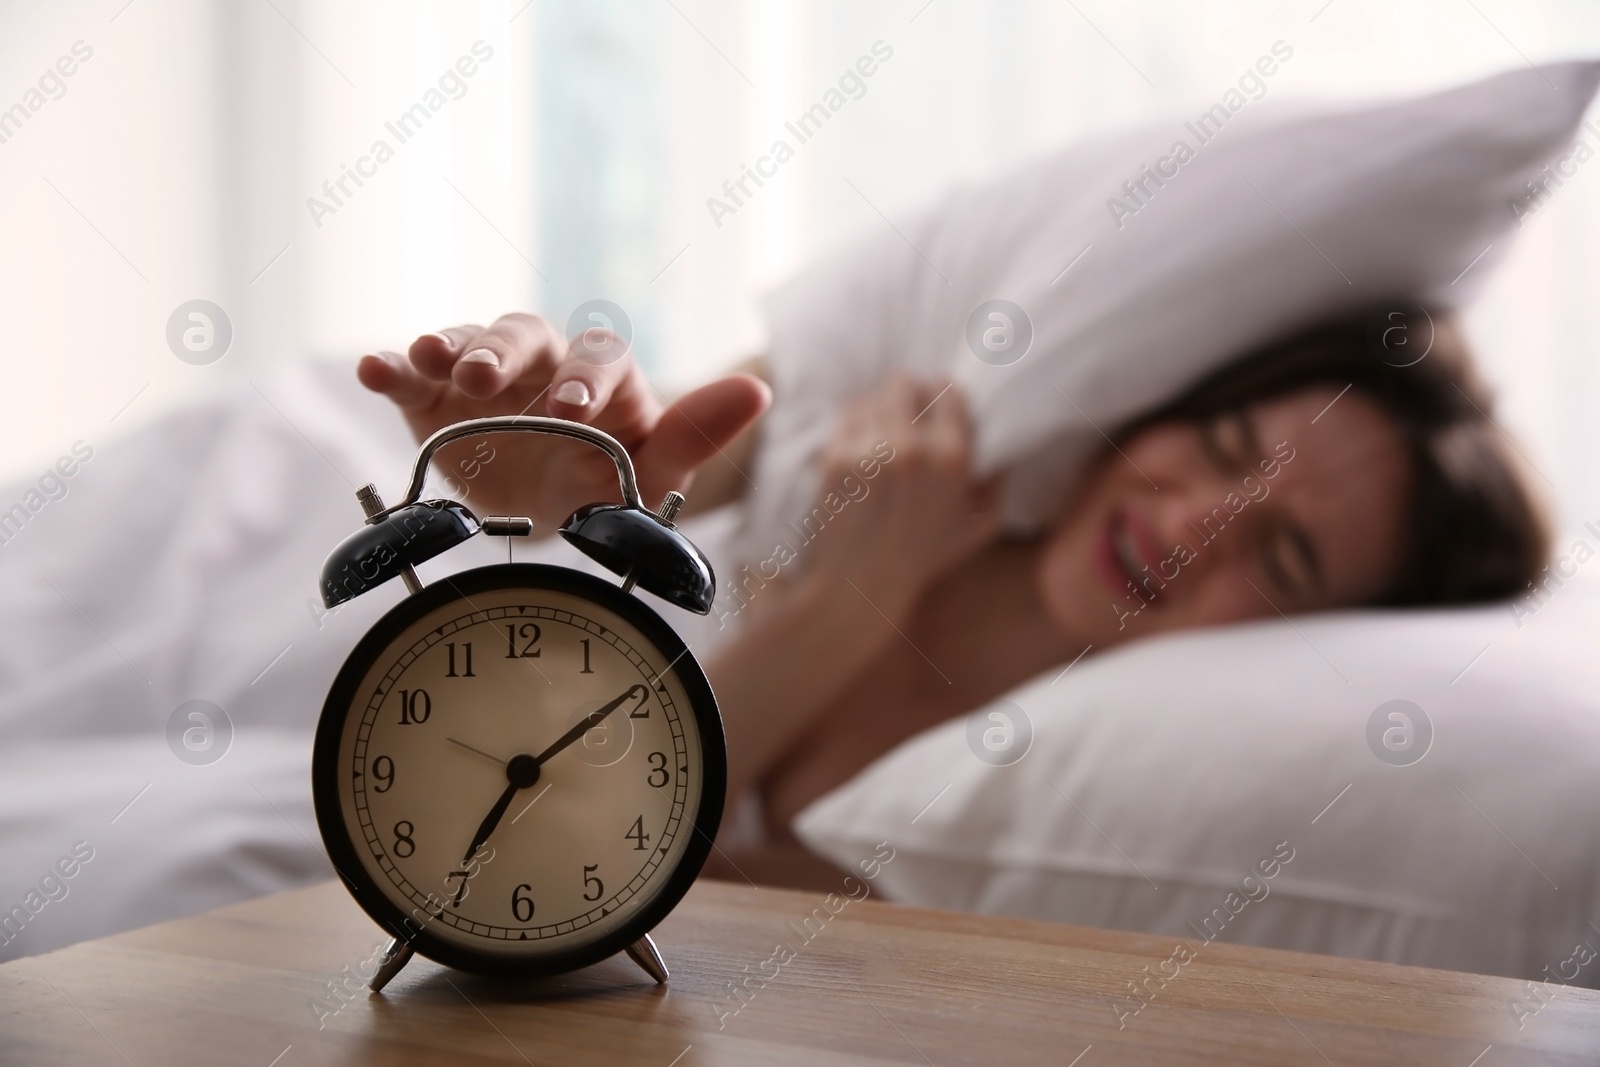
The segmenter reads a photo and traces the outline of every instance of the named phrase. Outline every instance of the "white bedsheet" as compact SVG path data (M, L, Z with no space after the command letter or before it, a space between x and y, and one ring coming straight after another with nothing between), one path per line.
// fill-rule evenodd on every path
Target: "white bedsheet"
M341 654L395 596L385 589L323 619L314 596L319 557L361 522L348 479L394 485L401 474L405 429L397 418L334 383L331 366L301 365L237 393L206 397L123 439L89 441L95 453L71 481L67 497L44 506L0 551L0 596L9 608L0 660L0 909L24 905L43 872L77 841L87 841L96 854L69 883L66 898L46 904L0 950L0 958L37 953L76 940L183 914L327 876L308 793L310 731ZM234 726L231 747L220 761L203 767L184 764L167 748L166 721L178 705L198 698L221 706ZM343 433L351 403L365 409L364 433ZM6 500L20 499L23 487L8 487Z

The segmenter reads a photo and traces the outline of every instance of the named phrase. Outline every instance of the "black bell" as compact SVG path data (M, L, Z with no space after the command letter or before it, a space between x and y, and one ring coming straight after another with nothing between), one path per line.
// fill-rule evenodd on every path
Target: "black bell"
M431 500L400 507L377 523L364 526L344 540L327 558L322 572L321 591L324 604L330 608L356 597L401 574L406 568L425 561L471 538L481 527L471 510L452 500Z
M582 552L619 575L630 576L638 586L672 604L702 615L709 613L715 594L715 578L710 562L696 546L665 521L641 509L624 504L598 503L579 508L560 528L561 535Z

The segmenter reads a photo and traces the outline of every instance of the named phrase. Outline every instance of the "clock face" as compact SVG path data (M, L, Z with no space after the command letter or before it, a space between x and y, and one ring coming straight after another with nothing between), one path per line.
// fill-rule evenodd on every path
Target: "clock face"
M720 815L725 768L720 722L704 676L683 643L641 601L594 577L547 566L504 565L458 575L428 587L391 610L351 655L325 707L314 768L318 813L332 858L370 914L436 960L467 969L527 974L566 969L609 955L646 933L682 895L702 864Z

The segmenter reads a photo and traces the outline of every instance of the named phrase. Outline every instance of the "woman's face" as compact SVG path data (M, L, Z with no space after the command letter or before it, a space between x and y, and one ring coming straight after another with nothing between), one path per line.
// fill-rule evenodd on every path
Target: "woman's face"
M1376 404L1357 392L1317 386L1247 407L1204 425L1170 421L1146 427L1105 455L1047 539L1037 571L1046 609L1063 630L1104 647L1142 634L1362 603L1384 591L1400 562L1411 471L1401 433Z

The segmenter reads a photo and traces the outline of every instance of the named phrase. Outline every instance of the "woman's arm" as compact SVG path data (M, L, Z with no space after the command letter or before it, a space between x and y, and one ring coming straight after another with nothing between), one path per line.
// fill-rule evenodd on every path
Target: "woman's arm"
M746 630L706 664L723 713L729 753L729 796L738 798L774 767L859 673L881 656L893 632L846 584L818 578L805 578L792 589L777 592L774 602L753 617Z
M763 780L850 685L910 629L910 615L924 589L992 539L999 525L983 491L974 491L968 471L970 432L963 402L957 391L897 378L845 411L820 463L820 499L804 541L787 545L759 568L762 585L752 589L744 631L720 649L706 666L721 703L729 742L731 795L737 796ZM771 578L768 563L781 568Z

